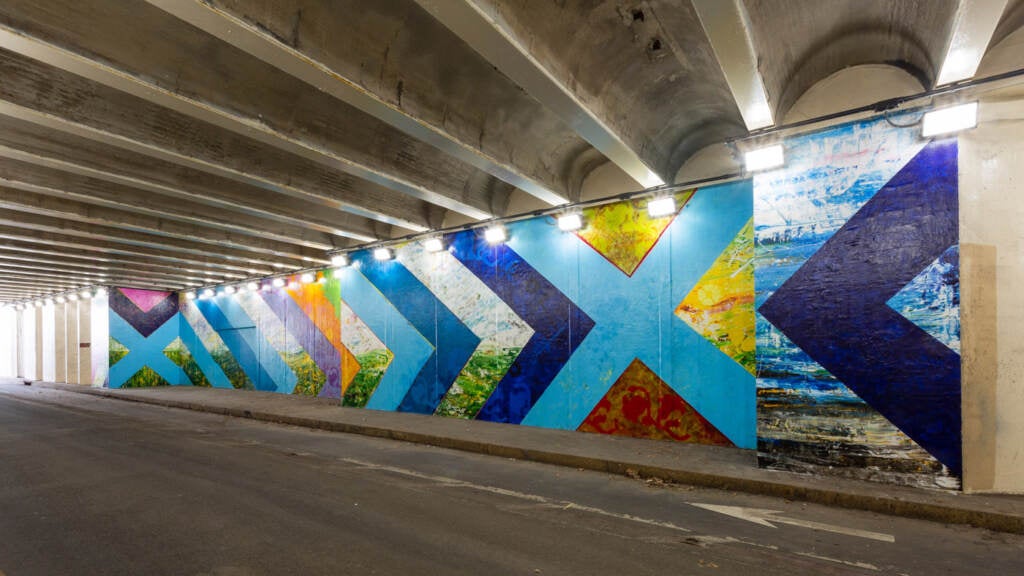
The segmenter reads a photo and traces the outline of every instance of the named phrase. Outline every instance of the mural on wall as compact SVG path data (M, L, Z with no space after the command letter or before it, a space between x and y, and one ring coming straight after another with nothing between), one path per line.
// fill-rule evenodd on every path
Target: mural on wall
M560 231L552 217L541 217L509 224L509 242L489 245L477 229L445 235L446 251L428 252L418 241L395 247L395 259L378 261L368 251L351 254L352 265L303 285L293 278L283 289L266 284L257 291L193 299L120 290L111 297L111 386L179 384L258 390L336 398L345 406L409 412L669 440L755 447L754 379L749 367L754 332L751 209L752 183L744 181L676 194L677 212L661 219L647 216L646 201L624 202L585 209L586 228L573 234Z
M763 466L832 473L918 485L958 486L961 471L958 243L957 151L956 140L922 141L917 127L901 128L882 120L855 123L787 141L787 167L754 177L756 252L758 447Z

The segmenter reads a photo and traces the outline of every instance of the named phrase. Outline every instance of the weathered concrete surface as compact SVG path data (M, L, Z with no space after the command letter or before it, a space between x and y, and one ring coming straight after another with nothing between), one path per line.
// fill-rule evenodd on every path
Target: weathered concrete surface
M958 493L914 489L836 478L823 478L757 469L755 452L682 443L656 442L619 437L408 414L346 408L329 401L278 394L184 387L127 390L81 388L74 391L98 396L333 431L359 434L506 457L679 483L760 494L943 522L969 524L996 530L1024 534L1024 498L992 496L966 496Z
M346 434L333 434L200 413L178 411L8 383L0 385L0 499L0 571L17 576L64 574L200 574L225 576L275 574L687 574L709 572L728 575L853 574L1012 574L1020 571L1024 537L700 488L678 487L609 475ZM774 528L723 515L696 505L731 506L779 511L774 516L801 524L774 523Z

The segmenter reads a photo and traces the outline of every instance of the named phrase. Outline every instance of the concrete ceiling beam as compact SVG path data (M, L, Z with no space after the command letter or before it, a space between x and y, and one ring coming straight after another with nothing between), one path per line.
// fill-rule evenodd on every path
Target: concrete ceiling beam
M29 212L12 210L0 207L0 226L30 230L88 239L84 244L94 244L98 241L155 249L172 253L220 259L232 263L236 266L272 267L284 270L303 268L305 261L289 258L268 258L246 251L233 249L226 247L212 247L206 244L169 237L162 237L120 228L93 224L65 218L40 215Z
M137 267L129 267L105 265L99 265L91 263L76 262L69 258L53 259L43 258L36 255L28 256L22 254L11 254L7 252L0 245L0 263L7 265L15 265L34 268L33 264L42 266L44 268L56 266L63 269L87 272L94 272L98 274L107 275L117 273L133 273L155 278L174 279L179 279L204 283L214 283L216 279L209 277L196 275L181 271L177 272L159 271Z
M500 11L488 0L414 0L419 5L532 96L563 119L573 130L644 188L662 185L670 175L659 175L643 157L641 152L635 149L603 118L580 99L572 87L555 76L530 50L505 23Z
M420 114L403 104L403 82L398 82L396 95L386 94L368 87L366 82L331 62L333 56L339 55L331 44L333 34L305 32L305 27L346 27L342 14L347 13L347 6L325 1L296 3L281 2L269 10L249 2L205 2L197 0L146 0L151 4L259 59L287 74L461 161L488 173L552 205L567 203L564 183L554 171L517 161L510 146L484 146L483 141L487 131L484 126L457 134L455 124L478 122L472 117L495 112L486 110L448 109L448 102L456 106L457 100L447 100L445 93L451 87L437 86L435 107L446 109L441 115L423 108ZM473 76L480 92L490 92L497 85L511 89L509 100L515 98L515 88L486 68L477 66L472 52L443 39L445 54L440 58L463 65L473 64L472 69L463 67L463 72ZM380 10L404 24L404 30L424 45L437 38L436 29L413 13L409 19L406 7L382 6ZM367 31L354 33L344 56L360 59L355 44L366 38ZM284 25L293 31L293 36L302 36L303 42L294 37L289 44L273 32ZM381 37L386 55L396 39ZM544 112L534 115L532 121L546 120ZM475 215L461 212L469 216L483 218L488 209ZM484 76L475 76L478 69ZM333 33L344 34L339 28ZM372 50L381 51L378 44ZM367 59L377 59L375 53Z
M325 216L323 207L298 198L284 197L269 191L164 162L19 121L9 117L0 116L0 158L7 158L73 174L204 205L209 212L230 219L236 214L264 218L287 225L343 237L355 230L366 237L386 237L391 226L338 210Z
M946 48L945 54L935 84L939 86L969 79L974 76L985 54L1007 5L1007 0L959 0Z
M116 16L129 14L95 0L76 0L68 4L66 15L58 24L53 7L39 8L36 3L9 2L0 12L5 14L10 27L0 26L0 46L201 121L399 192L477 218L489 201L485 198L465 198L462 184L471 166L459 166L450 158L367 115L339 109L336 101L303 84L291 82L278 70L193 29L158 10L139 5L131 15L131 29ZM215 68L194 65L200 60L219 64Z
M717 58L747 128L750 131L772 126L775 122L766 87L759 68L759 59L755 47L753 30L743 0L691 0Z
M132 188L70 173L57 171L33 163L11 160L10 156L21 157L17 153L0 146L0 185L69 200L166 219L207 228L321 250L331 250L341 246L339 240L329 234L268 219L241 214L219 213L192 201L158 195Z
M182 287L197 286L198 283L179 281L166 282L162 280L156 280L148 277L129 274L112 275L101 278L83 275L58 269L48 270L44 272L22 269L0 264L0 283L28 286L57 287L64 289L78 289L91 286L108 285L113 285L119 282L134 282L141 285L168 286Z
M0 72L6 80L0 86L0 114L36 125L258 187L280 194L306 200L321 206L416 231L426 230L428 204L374 183L351 176L195 119L8 50L0 48ZM354 233L348 236L364 241L372 240ZM60 84L59 92L49 89Z
M219 257L215 254L200 255L182 251L175 247L153 248L78 235L71 235L5 225L0 225L0 241L28 243L32 247L37 245L55 248L62 252L79 251L85 254L123 258L139 259L149 262L163 262L168 266L180 269L195 267L214 275L234 275L245 276L266 275L273 274L276 270L271 263L255 264L245 264ZM299 268L298 263L290 267Z
M152 259L135 258L98 251L91 251L64 247L59 250L54 247L39 246L29 242L23 242L0 238L0 253L29 255L33 257L54 257L64 259L69 263L86 264L90 266L107 265L146 271L193 275L206 278L242 279L262 274L230 271L221 267L216 268L198 265L194 263L177 264L157 262Z
M198 226L164 218L70 200L58 190L18 182L17 189L0 180L0 207L30 213L148 234L152 237L168 238L207 244L212 252L223 246L271 256L298 259L311 265L330 264L323 252L329 247L310 248L248 236L202 226Z

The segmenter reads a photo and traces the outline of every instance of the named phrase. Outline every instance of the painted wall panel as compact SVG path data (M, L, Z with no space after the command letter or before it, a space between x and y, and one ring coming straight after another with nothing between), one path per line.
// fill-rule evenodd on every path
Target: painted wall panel
M65 319L66 326L65 341L65 346L66 374L65 381L69 383L80 384L79 371L79 355L80 351L79 342L79 314L78 309L79 305L77 301L70 301L66 304Z
M78 369L79 379L77 383L85 385L92 385L92 330L91 303L87 300L80 300L78 305L79 353L78 359L79 363Z
M0 310L0 376L11 377L17 376L18 328L18 313L15 309L3 306Z
M925 485L957 486L961 467L961 451L956 140L923 141L916 126L901 128L883 119L851 124L786 141L787 167L757 176L754 181L756 243L758 418L758 445L764 466L831 473Z
M197 385L336 398L342 405L647 438L758 449L762 465L923 485L956 486L960 472L959 276L957 142L919 140L918 131L875 119L786 140L787 167L743 180L675 193L676 211L664 217L650 217L644 199L585 208L583 230L564 233L550 216L508 223L506 243L489 244L478 229L444 235L445 251L431 253L418 241L395 246L393 259L377 260L369 250L351 253L351 267L318 273L312 283L289 277L279 289L266 280L257 290L192 299L164 292L112 289L109 312L109 386Z

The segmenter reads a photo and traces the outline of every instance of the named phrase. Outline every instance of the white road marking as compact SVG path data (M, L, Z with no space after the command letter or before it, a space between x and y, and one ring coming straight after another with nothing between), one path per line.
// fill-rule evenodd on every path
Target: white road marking
M894 543L895 539L894 535L805 520L787 518L779 516L780 511L732 506L696 503L691 503L693 506L737 518L770 528L776 528L775 524L786 524L796 526L885 542Z
M659 521L627 514L614 512L569 501L551 499L541 496L498 487L478 484L446 477L427 474L408 469L378 464L342 457L341 461L369 469L380 470L431 481L442 486L465 488L496 494L542 504L566 510L570 509L673 530L690 534L691 530L669 522Z
M795 554L800 556L832 562L841 564L875 571L879 571L879 567L868 563L847 561L805 552L794 552Z

